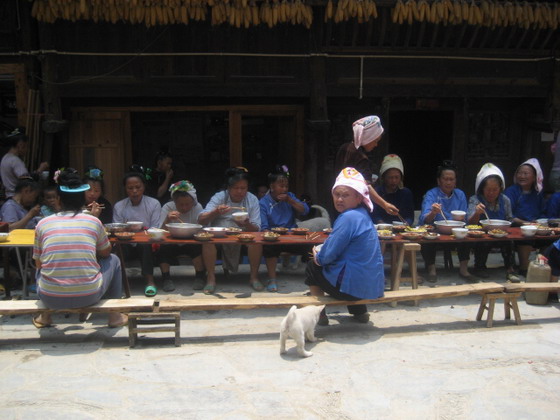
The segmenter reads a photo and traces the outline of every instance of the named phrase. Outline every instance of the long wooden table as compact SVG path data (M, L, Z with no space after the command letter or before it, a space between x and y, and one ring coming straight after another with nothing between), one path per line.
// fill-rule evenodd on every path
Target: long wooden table
M263 232L250 232L255 236L255 240L251 242L241 242L237 239L237 235L227 235L221 238L213 238L209 241L200 241L193 239L178 239L166 234L162 240L152 240L145 231L135 233L131 240L121 240L111 237L111 242L116 245L117 254L121 259L123 274L123 284L126 296L130 298L130 288L127 277L121 245L126 244L153 244L166 245L195 244L199 245L207 243L211 243L216 245L225 244L266 245L315 245L323 243L329 236L322 232L314 232L307 235L286 234L280 235L277 241L268 241L263 239ZM474 244L483 242L526 241L541 240L545 242L552 242L560 237L559 230L554 231L553 235L528 237L522 235L520 228L510 228L508 236L503 238L494 238L487 234L480 238L473 238L469 237L458 239L451 235L441 235L436 239L429 240L425 239L411 240L403 238L400 234L396 234L392 239L380 239L383 250L388 245L391 249L391 280L392 290L398 290L400 286L402 262L399 269L398 262L404 259L404 244L412 242L422 244L440 244L469 243Z
M20 251L21 248L33 248L35 233L34 229L14 229L9 234L7 241L3 242L0 242L0 248L14 248L16 252L16 256L18 261L18 267L23 284L23 294L26 298L28 295L27 286L28 282L27 267L31 258L31 250L25 254L25 258L22 258ZM9 271L9 258L6 258L4 262L4 276L7 280ZM10 296L10 286L6 283L6 296Z

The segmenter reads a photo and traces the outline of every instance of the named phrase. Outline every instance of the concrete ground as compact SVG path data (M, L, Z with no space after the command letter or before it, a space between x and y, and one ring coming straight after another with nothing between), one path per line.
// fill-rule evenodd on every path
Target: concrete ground
M38 330L32 326L30 316L0 317L1 419L244 419L498 419L560 419L560 354L559 303L537 306L519 302L523 325L503 320L502 306L496 308L494 327L489 329L475 318L480 300L477 296L421 301L418 307L401 303L395 308L384 304L369 307L372 323L355 324L344 308L330 308L331 326L316 328L320 342L306 344L315 355L304 359L297 356L292 339L288 341L288 354L279 356L279 325L287 310L220 311L182 314L182 347L174 347L170 338L144 337L133 350L128 347L127 329L107 329L105 315L96 315L80 324L76 315L55 317L56 327ZM280 269L280 293L300 295L306 292L302 266L296 269ZM218 278L220 295L230 297L249 292L247 269L243 267L242 272L225 283L222 277ZM192 293L192 268L172 267L172 273L178 287L174 294L187 295ZM505 281L500 254L491 254L492 276L489 281ZM461 284L456 268L452 271L439 270L440 281L435 285ZM136 269L129 269L135 295L142 294L143 286ZM272 296L253 291L252 296Z

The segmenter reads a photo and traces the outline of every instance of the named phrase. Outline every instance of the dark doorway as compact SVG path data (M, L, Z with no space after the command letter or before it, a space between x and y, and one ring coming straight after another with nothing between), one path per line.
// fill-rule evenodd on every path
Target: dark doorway
M405 173L404 180L404 185L413 191L416 210L420 209L423 196L430 189L436 186L436 174L437 166L445 159L450 159L452 155L453 131L453 111L396 111L390 113L390 120L389 134L390 138L389 153L394 153L400 156L403 161Z

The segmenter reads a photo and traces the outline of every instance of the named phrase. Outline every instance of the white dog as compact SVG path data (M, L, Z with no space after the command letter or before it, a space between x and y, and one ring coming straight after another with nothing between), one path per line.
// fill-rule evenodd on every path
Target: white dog
M286 353L286 341L289 336L297 342L297 351L301 357L309 357L314 354L305 350L305 339L311 342L318 341L314 335L314 330L320 316L321 311L324 309L325 305L319 306L309 306L298 309L294 304L290 309L287 315L281 322L280 337L280 354Z

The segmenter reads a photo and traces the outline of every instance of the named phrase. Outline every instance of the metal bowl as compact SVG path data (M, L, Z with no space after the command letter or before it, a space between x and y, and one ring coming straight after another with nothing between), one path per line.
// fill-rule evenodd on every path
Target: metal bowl
M208 227L204 228L205 232L213 234L214 237L218 238L225 237L229 228L225 227Z
M202 229L202 225L197 224L183 223L169 223L165 225L169 231L171 236L175 238L189 238Z
M505 220L497 219L483 219L485 220L480 220L480 224L482 225L484 230L487 231L493 229L500 229L509 232L511 226L511 222Z
M111 234L113 234L117 232L123 232L127 230L129 226L125 223L109 223L104 225L107 232Z
M450 220L444 221L446 220L440 220L433 222L436 226L437 231L442 234L451 235L452 233L452 229L455 228L461 228L465 226L465 222Z

